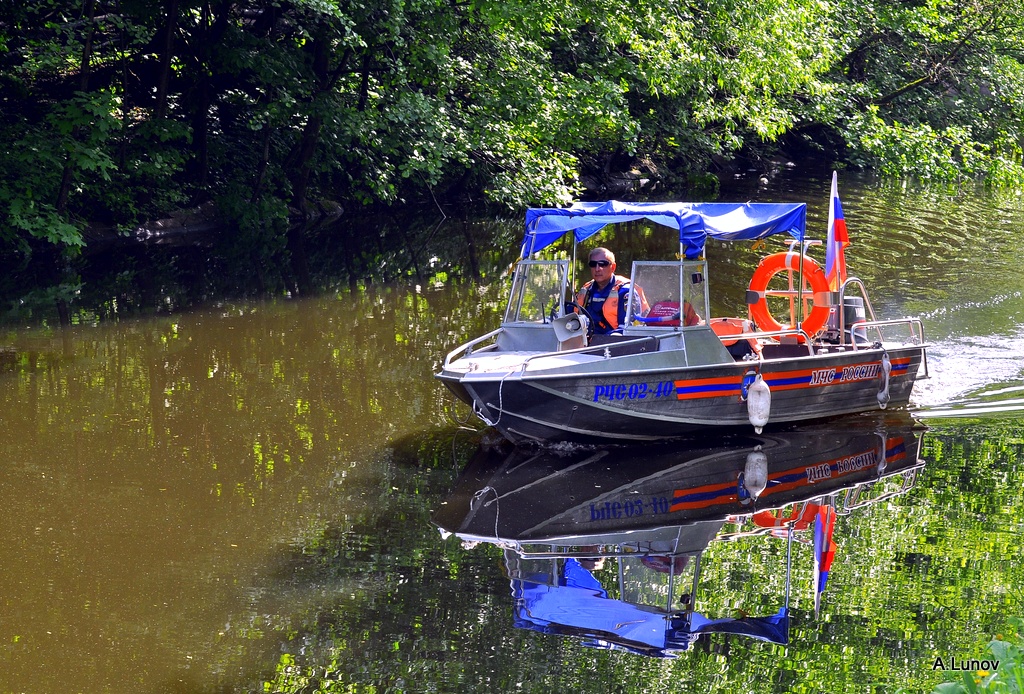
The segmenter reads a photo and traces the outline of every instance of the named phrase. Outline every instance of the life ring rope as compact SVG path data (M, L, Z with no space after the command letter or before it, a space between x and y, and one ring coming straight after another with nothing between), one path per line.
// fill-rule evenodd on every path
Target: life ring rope
M784 324L774 318L768 308L766 295L797 295L797 289L791 292L767 291L768 284L775 275L782 272L799 273L799 266L802 265L804 278L810 286L810 292L800 292L813 302L813 307L800 325L803 332L812 337L818 334L825 326L829 317L831 305L831 295L829 285L823 270L814 260L803 254L791 251L777 253L767 256L760 262L751 279L747 296L747 301L751 317L760 329L767 331L780 331L792 329L797 326L790 324ZM795 316L790 315L791 320L795 321Z

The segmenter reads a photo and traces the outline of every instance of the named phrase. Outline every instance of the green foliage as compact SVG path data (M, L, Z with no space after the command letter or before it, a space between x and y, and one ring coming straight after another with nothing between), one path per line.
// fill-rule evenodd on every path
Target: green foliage
M976 660L998 661L998 668L994 671L980 669L961 672L956 676L948 676L947 681L936 686L933 694L1019 694L1024 691L1024 641L1019 634L1024 628L1024 619L1012 618L1009 625L1011 630L1007 635L999 634L987 644L987 658Z
M1022 109L1019 97L1021 63L1018 48L1024 23L1020 8L1004 2L966 4L937 0L925 3L905 4L872 1L842 5L840 21L856 30L848 33L845 53L830 73L844 103L830 102L830 115L821 122L830 123L843 135L852 161L893 175L945 181L976 178L1000 185L1020 185L1024 177L1016 152L1020 142Z
M251 201L267 210L302 209L318 198L336 199L348 207L485 199L514 209L533 204L563 204L583 194L583 181L617 176L661 184L660 194L687 195L710 171L739 156L761 163L790 147L898 177L948 182L978 179L1003 187L1024 183L1024 8L1002 0L965 4L942 0L908 4L877 0L832 4L809 0L735 0L690 7L648 0L588 0L449 3L441 0L396 0L367 4L305 0L289 3L159 3L99 0L83 5L34 0L11 8L0 28L0 76L7 94L0 134L11 145L0 154L0 243L26 251L35 242L76 246L87 222L126 227L208 200ZM250 229L246 204L226 204L239 229Z
M91 191L102 191L109 184L114 166L108 146L114 124L111 116L112 94L105 92L77 92L74 97L53 106L43 118L34 123L23 120L7 131L13 146L0 152L0 210L0 230L7 230L0 237L9 242L17 240L17 230L29 237L60 245L79 246L83 243L79 222L75 224L74 218L82 219L89 211L81 209L70 217L57 208L58 193L65 175L69 175L83 197Z

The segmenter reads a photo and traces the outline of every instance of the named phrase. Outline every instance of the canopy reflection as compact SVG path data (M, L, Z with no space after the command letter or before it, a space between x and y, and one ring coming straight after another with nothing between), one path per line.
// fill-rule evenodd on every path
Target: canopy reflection
M466 466L453 490L433 517L444 537L457 536L468 549L484 542L501 548L514 602L516 627L579 638L590 647L623 649L650 656L671 657L688 649L702 634L731 633L781 644L788 644L793 551L813 552L815 613L836 548L832 536L836 518L911 490L924 463L919 457L924 428L906 414L860 417L763 435L740 436L714 442L636 447L569 449L480 448ZM784 592L764 614L707 615L700 595L720 589L702 579L702 563L711 544L749 538L785 543L777 572L785 575Z

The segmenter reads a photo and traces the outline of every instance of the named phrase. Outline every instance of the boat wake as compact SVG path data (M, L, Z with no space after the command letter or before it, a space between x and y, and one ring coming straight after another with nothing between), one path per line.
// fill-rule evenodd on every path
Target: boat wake
M1002 413L1021 413L1024 408L1024 323L1006 323L1020 318L1012 308L1021 298L1017 295L997 300L982 306L963 306L956 309L943 309L931 317L930 325L941 331L946 320L952 319L962 329L965 325L954 318L968 311L973 313L972 328L992 331L981 335L951 334L931 344L928 351L929 379L918 381L911 403L917 410L916 414L923 418L997 416ZM1010 316L1005 313L1011 307Z

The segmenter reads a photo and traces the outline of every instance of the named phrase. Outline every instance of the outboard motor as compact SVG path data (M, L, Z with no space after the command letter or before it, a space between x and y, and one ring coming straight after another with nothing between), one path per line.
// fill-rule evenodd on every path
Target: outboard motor
M854 330L854 334L851 337L850 326L854 323L865 320L866 316L863 297L845 296L843 307L843 324L845 328L844 339L840 340L839 331L840 327L839 314L836 306L832 307L827 326L827 339L834 343L851 343L864 344L868 342L865 328L860 326Z

